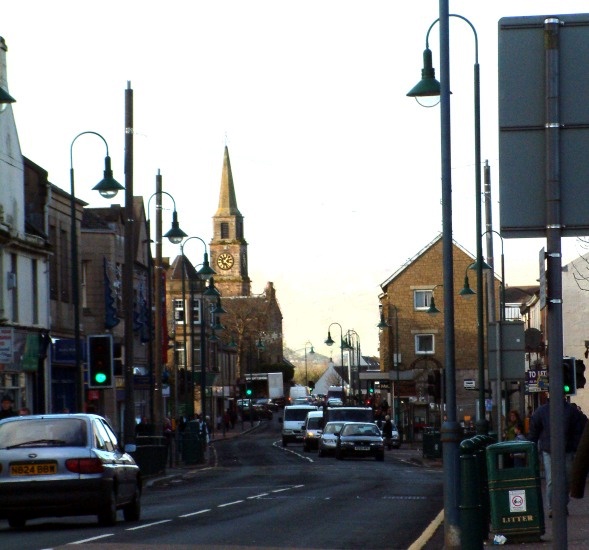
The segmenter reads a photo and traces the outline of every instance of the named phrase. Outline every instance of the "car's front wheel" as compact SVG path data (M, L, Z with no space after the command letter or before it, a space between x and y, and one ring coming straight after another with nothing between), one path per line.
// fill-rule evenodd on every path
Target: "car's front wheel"
M98 521L101 526L112 526L116 524L117 511L116 504L116 495L114 489L110 494L108 501L104 504L102 508L98 514Z
M132 501L123 507L123 515L125 521L130 522L139 521L141 513L141 491L139 486L136 486L135 493Z

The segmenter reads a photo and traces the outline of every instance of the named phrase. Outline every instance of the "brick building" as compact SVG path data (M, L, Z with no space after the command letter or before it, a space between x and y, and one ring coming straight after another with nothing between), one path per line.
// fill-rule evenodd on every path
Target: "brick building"
M387 374L397 399L395 403L399 408L399 421L407 436L419 439L422 426L439 425L443 416L444 389L443 380L445 350L444 341L444 319L442 314L432 314L430 309L433 304L440 313L444 310L442 252L441 234L381 284L382 292L379 298L383 321L387 324L380 332L380 358L382 369ZM465 298L459 295L467 277L471 288L476 288L476 271L468 268L476 259L458 244L453 242L456 379L457 418L467 426L476 420L478 392L466 389L464 381L477 380L477 319L476 296ZM431 385L437 375L441 381L440 396ZM500 282L497 278L495 282L495 291L497 296ZM393 402L392 388L389 403Z

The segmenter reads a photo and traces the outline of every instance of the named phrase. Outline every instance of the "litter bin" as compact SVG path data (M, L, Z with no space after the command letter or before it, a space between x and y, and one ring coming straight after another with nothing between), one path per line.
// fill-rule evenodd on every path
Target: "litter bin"
M441 437L440 431L431 427L425 427L423 433L423 446L422 457L430 459L441 458L442 454Z
M507 441L489 445L486 450L486 454L490 507L491 533L504 535L510 541L522 542L538 540L545 531L538 452L534 443L525 441Z
M190 421L186 425L184 432L182 434L182 449L181 453L182 459L185 464L198 464L204 462L204 446L203 446L200 432L198 422L194 421Z

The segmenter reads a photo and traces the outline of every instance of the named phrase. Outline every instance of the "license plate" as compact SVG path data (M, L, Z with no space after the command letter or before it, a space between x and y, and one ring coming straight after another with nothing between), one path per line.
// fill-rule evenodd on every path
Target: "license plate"
M355 449L357 451L370 451L370 447L368 446L356 446Z
M57 471L56 463L36 463L32 464L12 464L10 467L10 476L27 476L48 475L55 474Z

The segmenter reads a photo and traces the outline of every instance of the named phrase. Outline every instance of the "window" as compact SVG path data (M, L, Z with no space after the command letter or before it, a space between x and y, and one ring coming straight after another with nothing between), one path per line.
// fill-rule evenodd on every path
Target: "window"
M175 362L178 367L186 367L186 358L185 349L182 343L176 342L176 346L174 351L175 353Z
M414 310L425 310L429 309L433 292L432 290L414 290Z
M200 299L194 298L192 300L192 321L193 325L199 325L201 321L201 303Z
M222 239L228 239L229 237L229 223L227 222L221 222L220 227L221 240Z
M32 312L32 321L34 325L39 324L39 312L38 277L38 263L36 259L33 259L31 263L31 272L32 286L31 290Z
M433 334L416 334L415 337L415 354L433 354L435 351L435 342Z
M185 318L184 303L182 299L174 299L174 319L176 324L184 324Z

